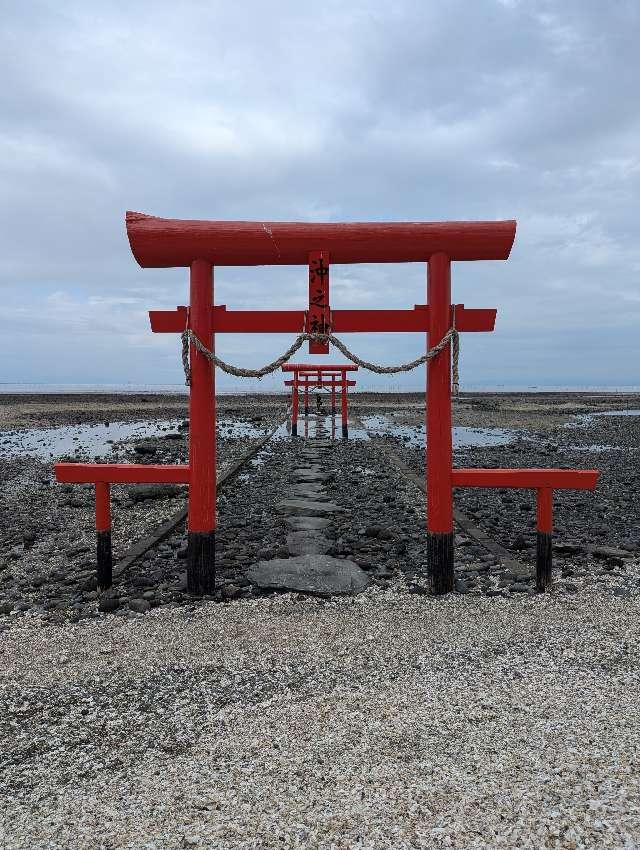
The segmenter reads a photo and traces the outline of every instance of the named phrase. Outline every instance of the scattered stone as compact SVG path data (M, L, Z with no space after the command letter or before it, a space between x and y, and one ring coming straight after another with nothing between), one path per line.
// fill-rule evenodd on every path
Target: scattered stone
M145 599L141 598L129 600L129 609L137 613L146 613L151 610L151 605L149 601Z

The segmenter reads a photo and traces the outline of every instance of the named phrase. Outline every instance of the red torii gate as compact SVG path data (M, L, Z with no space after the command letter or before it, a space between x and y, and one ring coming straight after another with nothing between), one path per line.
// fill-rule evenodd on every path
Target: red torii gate
M283 372L293 373L293 380L284 382L286 386L292 386L291 407L291 436L297 436L298 411L299 404L298 391L300 386L304 391L304 412L306 416L309 412L308 395L309 388L318 387L329 387L331 395L331 413L335 414L336 387L340 387L341 395L341 407L342 435L344 439L348 439L348 411L347 386L355 386L356 381L347 379L347 372L354 372L358 370L358 366L351 364L330 364L326 365L306 364L285 364L282 368Z
M131 250L142 268L187 267L190 271L190 306L170 311L150 311L152 331L182 333L186 328L213 352L215 333L295 333L425 332L428 350L440 343L454 323L458 331L492 331L496 309L469 309L451 303L451 261L507 260L515 237L516 222L362 223L331 224L174 220L127 212L126 223ZM177 481L189 484L187 587L194 594L211 593L215 585L216 474L215 439L215 371L209 358L191 343L189 466L156 466L93 464L56 464L58 481L96 482L96 525L98 533L98 586L105 587L111 583L109 484L114 482ZM595 488L597 471L538 470L454 470L452 463L451 360L449 347L427 362L426 406L428 563L432 593L446 593L454 588L453 513L453 486L530 487L538 491L538 586L543 589L550 578L551 491L557 487ZM427 304L404 310L331 310L329 294L329 261L337 264L427 262ZM227 311L226 305L214 306L213 266L286 265L309 265L309 306L307 310L278 311ZM328 341L311 341L309 353L328 354Z

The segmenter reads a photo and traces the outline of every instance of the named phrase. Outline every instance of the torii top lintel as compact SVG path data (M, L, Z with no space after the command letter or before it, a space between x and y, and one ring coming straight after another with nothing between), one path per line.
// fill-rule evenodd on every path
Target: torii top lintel
M195 260L205 260L217 266L290 265L308 265L310 251L328 251L331 264L423 262L435 253L444 253L452 260L504 260L508 258L515 236L516 224L514 220L498 221L379 223L303 223L183 220L160 218L137 212L126 212L126 228L132 252L139 265L144 268L187 267Z

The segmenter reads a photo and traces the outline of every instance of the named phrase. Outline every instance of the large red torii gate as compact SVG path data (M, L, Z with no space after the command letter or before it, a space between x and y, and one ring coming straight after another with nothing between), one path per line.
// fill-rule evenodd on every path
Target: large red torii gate
M127 213L126 224L132 252L142 268L185 267L190 268L190 306L170 311L150 311L153 332L191 333L205 349L214 350L215 333L289 333L326 334L362 332L426 332L428 351L442 342L454 324L458 331L492 331L496 309L473 310L451 303L450 265L453 260L502 260L508 257L515 235L516 221L425 223L358 223L336 224L184 221L157 218L137 213ZM192 594L210 593L215 587L216 472L215 443L215 372L210 359L191 342L189 465L55 464L56 477L60 482L95 483L98 569L98 588L111 585L111 538L110 489L111 483L176 482L189 484L187 587ZM538 513L537 587L543 590L551 580L552 497L554 488L595 489L598 474L596 470L520 469L454 469L452 464L451 353L448 343L427 362L426 412L428 566L432 592L440 595L454 588L453 487L518 487L536 490ZM330 263L390 262L427 262L427 304L404 310L331 310L329 281ZM278 311L228 311L224 305L213 306L213 265L261 265L265 264L309 264L309 306L307 310ZM328 353L328 339L313 339L309 345L311 353Z
M426 332L428 349L440 342L454 322L458 331L493 331L496 309L472 310L451 303L450 265L452 261L503 260L508 258L515 237L516 221L412 223L342 223L222 222L165 219L128 211L125 221L131 250L143 268L189 267L190 271L190 308L150 312L152 331L182 333L188 326L204 345L213 350L215 333L294 333L413 332ZM216 484L215 479L215 371L206 356L191 346L188 544L188 588L193 592L211 592L215 579ZM427 363L427 502L429 567L433 592L440 593L454 589L453 538L451 395L451 357L448 349ZM404 310L334 310L330 308L329 263L397 263L427 262L427 304ZM309 265L309 309L304 311L227 311L226 306L214 306L213 267L223 266L280 265L285 264ZM310 342L310 353L328 353L328 343Z

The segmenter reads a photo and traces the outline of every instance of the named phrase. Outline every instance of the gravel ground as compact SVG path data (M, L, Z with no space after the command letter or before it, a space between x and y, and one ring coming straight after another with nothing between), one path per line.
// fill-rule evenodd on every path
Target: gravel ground
M154 611L133 621L112 617L55 627L35 617L22 618L3 640L1 721L5 734L2 848L84 848L357 848L635 848L640 846L640 731L637 723L640 602L596 594L571 598L549 595L519 600L461 596L438 600L375 589L353 599L333 603L284 597Z
M37 460L0 461L0 767L5 794L0 803L0 848L81 848L372 848L640 848L640 777L638 761L638 609L640 605L640 417L596 417L578 428L564 428L573 414L616 407L639 408L640 399L583 396L572 398L463 398L456 406L456 424L519 429L520 438L507 445L458 450L456 464L475 466L595 466L603 471L597 494L564 493L557 496L555 589L541 596L532 589L534 508L531 494L506 491L457 491L456 503L526 569L515 573L462 533L456 535L456 594L437 601L425 595L424 497L383 452L364 440L337 441L326 455L327 495L343 509L328 528L332 557L352 559L370 575L371 589L359 596L336 601L277 594L258 595L245 576L256 559L285 557L287 528L277 506L292 471L303 459L304 440L271 442L219 497L217 601L192 601L184 592L184 537L181 530L135 565L112 591L97 598L93 568L92 498L88 488L52 486L50 465ZM117 551L185 502L182 491L168 497L115 487ZM9 428L100 421L105 412L75 399L42 404L21 400L1 413ZM185 460L185 433L116 445L113 457L150 463ZM411 429L424 418L415 399L360 397L363 413L385 413ZM107 406L113 419L167 418L161 400L112 399ZM270 425L283 400L246 397L228 417ZM221 423L220 462L232 462L252 442ZM418 473L424 473L424 453L408 439L389 437L389 447Z

